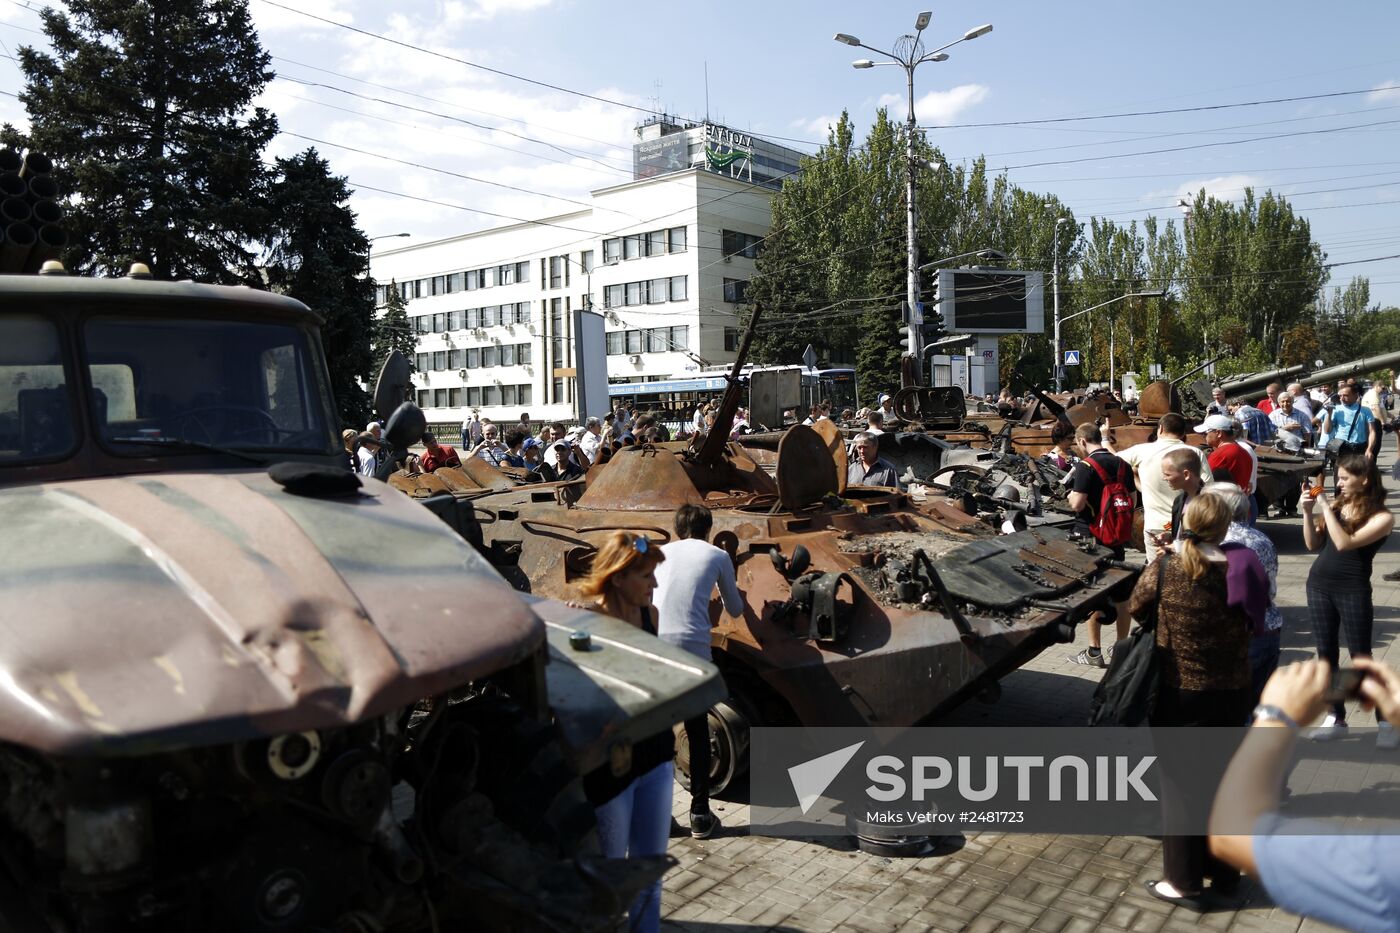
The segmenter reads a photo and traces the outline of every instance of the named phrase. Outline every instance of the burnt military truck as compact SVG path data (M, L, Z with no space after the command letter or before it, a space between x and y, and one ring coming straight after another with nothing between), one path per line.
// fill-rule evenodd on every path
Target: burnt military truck
M626 776L632 743L712 706L724 693L714 668L617 621L516 592L440 518L381 482L352 475L338 439L316 315L297 301L248 289L152 281L138 269L121 281L67 277L57 268L47 275L0 275L0 565L6 599L0 609L0 931L612 929L630 896L665 870L666 861L603 860L579 776L602 767ZM422 415L407 404L388 425L392 440Z

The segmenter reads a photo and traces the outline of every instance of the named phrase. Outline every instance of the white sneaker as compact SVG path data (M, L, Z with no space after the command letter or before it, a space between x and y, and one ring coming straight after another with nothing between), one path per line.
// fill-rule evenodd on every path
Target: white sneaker
M1319 726L1313 728L1307 737L1314 741L1329 741L1340 737L1346 734L1347 724L1344 720L1338 718L1335 714L1329 713Z
M1394 726L1387 722L1382 721L1377 724L1376 748L1382 750L1393 750L1400 747L1400 731L1396 730Z

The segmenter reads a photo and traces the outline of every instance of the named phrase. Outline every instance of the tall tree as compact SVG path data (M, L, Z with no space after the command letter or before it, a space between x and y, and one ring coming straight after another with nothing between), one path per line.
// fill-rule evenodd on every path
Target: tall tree
M364 384L368 384L374 360L371 347L374 324L374 283L368 276L369 244L348 204L351 192L344 177L332 175L328 163L312 148L290 159L277 159L277 177L271 188L269 202L273 231L266 245L266 278L271 289L299 299L323 315L322 338L328 362L333 393L344 425L364 424L371 406Z
M41 15L52 55L24 46L18 57L27 82L20 96L32 123L27 137L11 133L6 141L42 150L55 158L60 187L71 196L67 223L71 244L66 259L75 271L108 275L137 260L148 263L157 278L230 283L258 281L252 245L264 240L267 172L259 157L278 129L274 115L250 105L272 77L269 55L260 46L245 0L68 0L63 11L46 6Z
M387 300L383 311L374 324L372 350L373 369L377 372L393 350L398 349L412 364L416 351L416 337L406 313L406 302L397 283L392 280L387 287Z

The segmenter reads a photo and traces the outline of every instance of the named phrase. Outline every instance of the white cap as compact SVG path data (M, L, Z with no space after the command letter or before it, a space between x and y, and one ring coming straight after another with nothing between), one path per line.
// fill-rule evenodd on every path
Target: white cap
M1234 420L1228 416L1216 414L1208 416L1202 424L1195 426L1193 430L1198 433L1202 433L1215 430L1233 433L1235 424Z
M881 394L879 397L879 403L882 404L886 401L891 399L891 396L888 394Z

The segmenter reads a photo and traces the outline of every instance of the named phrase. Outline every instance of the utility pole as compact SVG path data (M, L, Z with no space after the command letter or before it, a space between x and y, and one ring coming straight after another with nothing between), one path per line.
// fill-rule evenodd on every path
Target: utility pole
M907 102L906 143L907 298L906 343L913 357L912 368L916 384L921 382L921 361L918 351L920 344L923 320L919 307L919 267L916 234L916 177L915 136L917 125L914 102L914 71L918 65L928 61L941 62L949 59L945 50L961 42L968 41L992 31L993 25L986 24L967 31L958 39L927 53L921 41L921 33L930 24L932 13L927 11L917 14L914 33L901 36L896 41L894 54L864 44L855 36L843 33L834 35L834 40L855 47L864 48L885 57L886 61L858 60L852 63L853 68L866 69L881 65L899 65L905 70Z
M1054 375L1054 386L1057 393L1063 391L1062 383L1063 363L1061 341L1059 296L1060 292L1058 239L1060 226L1068 221L1066 217L1057 217L1052 238L1053 242L1053 348L1052 371Z

